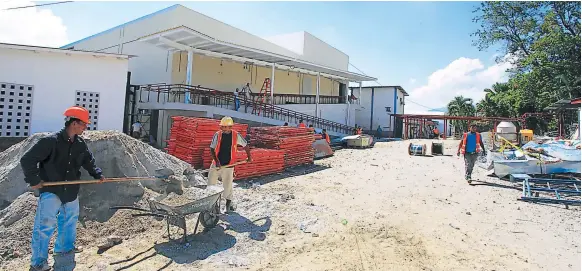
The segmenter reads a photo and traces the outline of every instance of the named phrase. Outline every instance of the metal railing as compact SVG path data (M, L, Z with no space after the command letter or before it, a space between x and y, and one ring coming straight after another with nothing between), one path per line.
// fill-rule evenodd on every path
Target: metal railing
M142 85L138 91L139 103L187 103L211 106L235 110L235 99L233 93L229 92L224 92L199 86L194 86L181 84L165 85L158 84L158 85ZM281 107L268 103L271 98L267 99L267 103L263 103L259 101L260 96L258 95L252 95L250 100L242 95L239 96L239 107L237 111L260 116L272 119L293 123L297 123L302 120L307 124L312 124L316 128L325 129L330 132L336 132L346 134L351 134L353 129L352 127L339 123ZM189 101L186 101L187 97Z
M274 103L275 105L292 104L316 104L316 95L309 95L287 94L273 94ZM319 104L342 104L343 97L335 96L319 95ZM252 93L251 97L254 101L255 97L259 97L259 93Z

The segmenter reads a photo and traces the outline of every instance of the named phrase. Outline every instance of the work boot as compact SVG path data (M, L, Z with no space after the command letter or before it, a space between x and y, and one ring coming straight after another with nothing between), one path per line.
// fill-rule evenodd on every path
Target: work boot
M471 176L466 176L465 178L468 183L471 184L472 183Z
M233 212L237 209L236 208L232 202L231 200L226 200L226 213Z
M30 267L29 271L47 271L51 270L51 268L46 261L42 264L44 265L36 266L30 266Z

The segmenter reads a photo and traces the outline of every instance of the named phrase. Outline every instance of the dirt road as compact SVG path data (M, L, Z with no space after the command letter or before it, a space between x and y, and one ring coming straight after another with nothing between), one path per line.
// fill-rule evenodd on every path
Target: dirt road
M480 168L476 168L474 185L468 185L463 179L463 160L455 156L409 157L406 150L409 142L377 143L374 149L360 150L340 150L333 157L317 161L315 166L295 172L297 176L280 175L253 183L242 183L234 191L239 212L221 218L220 226L208 232L190 236L189 244L183 245L167 242L160 228L147 230L98 256L96 247L87 247L77 256L78 270L220 270L228 269L255 270L580 270L580 208L525 203L516 200L522 189L507 182L488 177ZM446 141L444 154L453 154L457 141ZM191 232L196 218L190 218ZM21 261L18 266L24 268L27 262Z

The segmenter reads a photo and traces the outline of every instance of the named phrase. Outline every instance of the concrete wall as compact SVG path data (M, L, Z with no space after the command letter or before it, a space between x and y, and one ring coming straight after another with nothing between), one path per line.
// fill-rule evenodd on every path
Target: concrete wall
M348 71L349 59L348 55L321 40L308 32L301 31L300 32L278 35L264 38L267 40L291 51L299 55L299 59L301 59L313 63L341 70Z
M318 64L341 70L348 71L349 59L348 55L335 48L309 33L305 31L304 44L303 55L300 56L301 59L312 62Z
M217 58L195 54L193 62L192 79L192 84L219 90L224 91L233 91L237 88L241 89L246 83L250 83L250 87L254 93L259 93L265 79L271 77L272 69L267 67L247 65L237 62L224 60ZM275 74L274 87L274 93L279 94L316 94L317 76L285 71L276 69ZM171 78L171 83L178 84L182 84L186 83L187 60L187 52L176 52L172 55ZM320 95L339 96L339 82L334 79L326 78L322 76L320 79Z
M356 109L356 123L364 129L375 131L379 124L383 131L394 131L394 118L389 117L389 114L404 114L404 106L400 104L400 98L404 103L404 93L394 87L374 87L374 96L372 100L372 87L361 88L363 89L359 98L361 108ZM352 88L355 94L358 94L358 88ZM386 107L390 107L390 112L387 112Z
M349 104L349 111L350 113L348 117L348 104L319 104L318 109L317 116L324 119L336 122L342 124L352 126L355 122L355 106ZM315 109L315 104L291 104L287 105L279 105L285 108L312 116L316 116ZM308 125L312 123L306 123Z
M39 132L56 131L63 127L64 120L63 113L65 109L75 104L75 95L77 91L99 92L100 96L100 109L98 113L98 130L122 130L126 83L128 68L128 60L115 57L97 57L90 55L86 55L45 52L41 50L31 51L8 49L0 49L0 82L28 85L34 86L31 109L30 134Z

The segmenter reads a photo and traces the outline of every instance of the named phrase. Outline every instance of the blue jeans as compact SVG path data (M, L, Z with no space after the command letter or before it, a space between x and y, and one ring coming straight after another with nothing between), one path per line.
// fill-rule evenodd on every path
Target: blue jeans
M57 237L55 242L54 251L55 254L65 253L73 251L75 246L76 234L76 226L79 215L79 203L77 198L74 201L63 204L56 194L45 192L40 195L36 212L32 237L32 249L31 266L39 266L44 264L48 258L49 240L57 227Z
M240 101L238 97L236 97L234 98L235 106L235 111L238 111L240 107Z

